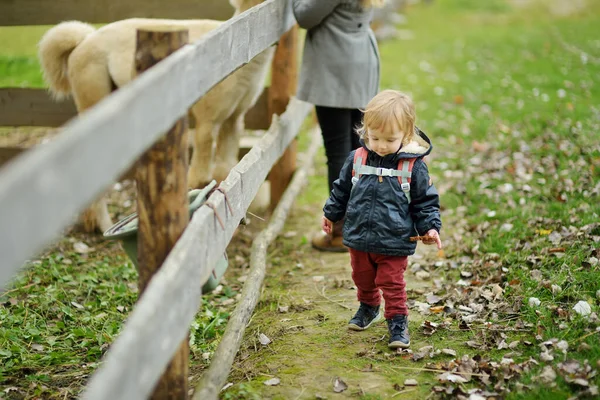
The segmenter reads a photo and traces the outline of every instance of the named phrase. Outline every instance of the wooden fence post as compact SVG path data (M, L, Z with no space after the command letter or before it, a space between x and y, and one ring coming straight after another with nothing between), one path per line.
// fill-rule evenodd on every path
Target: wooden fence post
M274 114L280 115L285 111L291 97L296 93L297 79L298 28L297 23L280 38L272 64L271 77L271 82L269 90L268 103L268 108L270 117ZM275 208L281 198L291 179L296 167L297 140L294 139L282 156L270 171L269 177L271 194L270 195L270 207L272 211Z
M187 225L189 218L187 191L187 179L188 159L186 133L188 124L185 114L174 126L141 157L136 170L137 192L137 209L139 217L138 236L138 265L140 294L144 291L153 275L162 264ZM141 73L188 43L188 31L165 28L151 31L137 30L137 37L135 59L136 73ZM189 347L187 337L181 344L153 391L152 399L160 399L179 400L188 398L188 369Z

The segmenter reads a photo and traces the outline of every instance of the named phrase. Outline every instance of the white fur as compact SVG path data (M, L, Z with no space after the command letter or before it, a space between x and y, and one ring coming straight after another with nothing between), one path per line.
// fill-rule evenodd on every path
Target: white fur
M429 143L428 143L417 134L415 134L410 142L405 146L401 147L401 152L405 153L416 154L424 154L428 151L430 147Z
M58 98L72 95L79 113L86 110L111 93L114 86L121 87L134 78L135 29L170 26L188 28L190 42L194 42L207 33L221 25L223 21L205 20L174 20L134 18L115 22L96 30L90 25L77 21L63 22L50 29L39 42L39 56L45 78L53 95ZM237 162L239 140L244 128L244 115L253 106L261 92L274 52L274 46L255 57L252 61L229 76L203 96L191 109L197 123L193 139L194 149L188 174L188 183L191 188L202 187L213 179L220 181L226 178L230 170ZM97 227L104 231L112 225L105 204L101 201L94 204L84 218L87 231ZM229 0L239 14L264 0Z

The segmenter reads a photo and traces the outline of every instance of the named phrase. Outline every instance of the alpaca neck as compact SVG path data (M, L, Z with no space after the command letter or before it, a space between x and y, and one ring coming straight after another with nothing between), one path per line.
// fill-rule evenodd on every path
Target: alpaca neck
M240 6L236 9L234 13L234 17L244 12L258 4L262 2L264 0L255 1L257 0L246 0L241 2Z

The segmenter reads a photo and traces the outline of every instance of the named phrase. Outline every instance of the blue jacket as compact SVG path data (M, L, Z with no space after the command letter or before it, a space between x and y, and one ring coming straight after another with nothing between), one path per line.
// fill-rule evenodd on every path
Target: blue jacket
M366 252L396 256L407 256L415 253L416 243L409 240L410 236L423 235L430 229L440 230L442 225L439 209L439 197L436 188L431 184L427 166L422 158L431 152L432 146L428 137L419 130L413 141L399 149L397 153L382 157L371 151L363 144L368 153L367 165L378 167L397 169L399 160L418 157L413 166L410 187L411 203L409 204L397 177L384 176L381 183L377 175L362 175L353 186L352 181L353 160L355 151L351 152L341 170L339 178L334 182L330 196L323 209L325 217L334 222L340 221L345 217L343 229L343 243L353 249Z

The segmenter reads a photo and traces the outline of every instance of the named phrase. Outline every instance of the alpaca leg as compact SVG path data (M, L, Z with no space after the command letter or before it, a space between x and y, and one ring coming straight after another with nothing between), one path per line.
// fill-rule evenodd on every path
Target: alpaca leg
M224 122L219 132L216 151L216 159L214 177L219 182L226 179L232 168L238 163L239 145L240 138L244 129L244 116L240 115L236 116L232 116Z
M188 172L188 187L193 188L202 188L206 186L213 177L215 162L216 140L221 124L214 123L209 121L203 121L196 115L196 128L194 134L194 139L193 143L194 147Z
M79 113L93 106L103 98L109 95L112 89L112 84L105 66L96 64L90 64L85 69L74 71L70 74L69 79L72 86L74 100ZM92 233L98 230L105 231L112 226L112 221L107 208L106 201L102 195L84 211L80 217L84 232Z
M107 208L106 201L103 195L99 200L96 201L84 211L81 217L83 228L85 232L93 232L97 230L103 233L112 227L113 223Z

